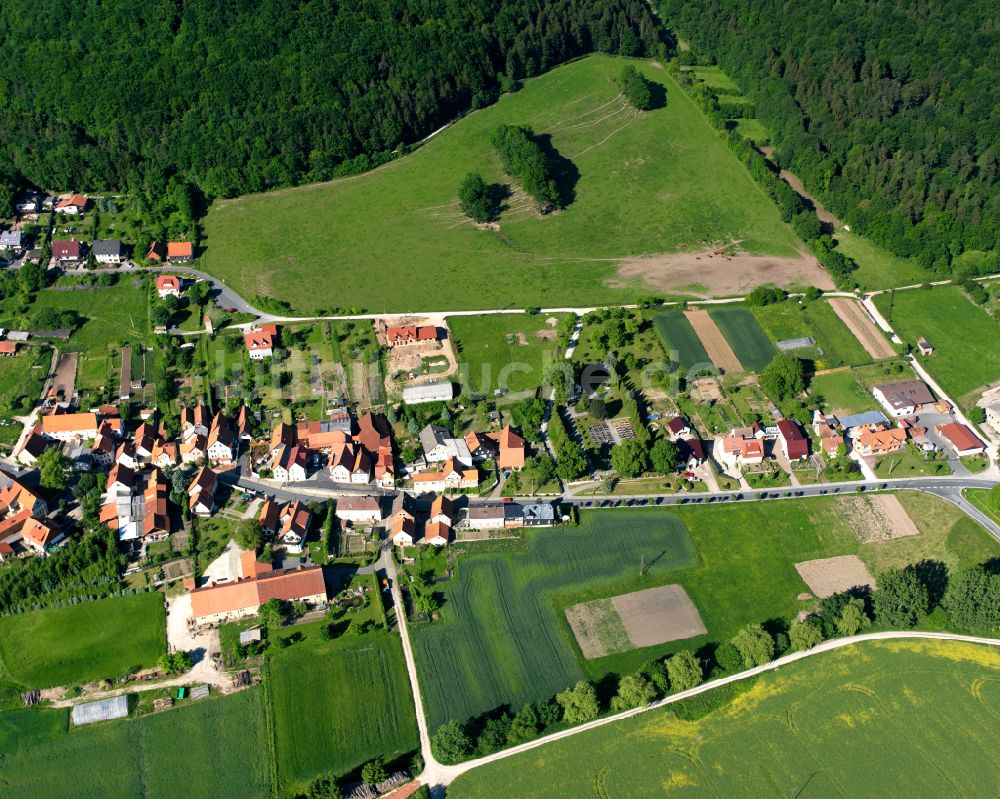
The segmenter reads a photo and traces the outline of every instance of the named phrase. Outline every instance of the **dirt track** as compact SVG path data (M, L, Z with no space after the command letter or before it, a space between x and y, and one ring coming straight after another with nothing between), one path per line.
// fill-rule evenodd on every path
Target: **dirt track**
M714 365L726 373L744 371L743 366L714 321L708 312L703 310L691 310L684 313L701 341L710 359Z
M890 343L876 326L857 301L845 298L832 298L828 301L835 312L856 337L868 353L875 359L892 358L896 354Z

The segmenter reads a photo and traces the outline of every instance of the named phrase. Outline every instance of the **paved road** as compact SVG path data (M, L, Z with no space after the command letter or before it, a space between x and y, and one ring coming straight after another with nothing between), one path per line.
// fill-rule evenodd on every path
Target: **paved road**
M854 637L827 640L809 650L792 653L759 667L705 683L695 688L666 697L651 704L599 719L516 746L491 755L455 765L444 765L425 755L426 768L418 778L421 782L432 786L447 785L463 774L476 768L532 750L550 743L670 705L677 702L734 682L742 681L770 671L776 670L788 664L862 642L907 639L926 639L964 642L996 647L1000 647L1000 640L990 638L933 632L900 631L862 634Z

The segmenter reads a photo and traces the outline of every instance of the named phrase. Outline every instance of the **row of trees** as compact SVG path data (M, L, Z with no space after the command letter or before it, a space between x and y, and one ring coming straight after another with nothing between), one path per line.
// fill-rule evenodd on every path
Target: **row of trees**
M565 481L575 480L588 473L588 462L580 447L572 438L567 430L563 419L561 406L554 406L548 425L547 432L556 454L556 462L555 471L558 477Z
M583 53L602 51L635 56L660 50L658 26L642 0L443 0L430 4L417 0L282 3L270 0L228 7L223 15L214 0L151 0L138 11L129 0L55 0L42 10L27 0L11 0L0 5L0 189L1 217L16 187L25 182L49 188L123 192L151 206L167 197L177 212L197 214L207 197L228 196L364 170L388 159L401 143L413 143L464 111L491 103L501 91Z
M946 273L962 251L995 249L1000 233L1000 142L992 111L1000 102L997 76L1000 47L996 37L982 35L995 18L995 4L987 0L944 0L932 4L893 0L872 4L859 0L846 0L819 10L796 4L769 5L751 0L663 0L663 14L705 58L719 63L751 97L772 137L778 162L798 175L809 190L853 229L902 256L911 257L930 269Z
M615 695L602 700L595 685L587 681L580 681L548 700L526 704L512 716L507 712L468 723L452 720L439 727L432 740L434 755L443 762L453 763L475 756L483 756L536 738L557 724L576 725L595 719L606 710L615 713L649 704L659 697L697 687L703 680L702 665L691 651L681 651L667 658L651 661L638 671L620 678Z

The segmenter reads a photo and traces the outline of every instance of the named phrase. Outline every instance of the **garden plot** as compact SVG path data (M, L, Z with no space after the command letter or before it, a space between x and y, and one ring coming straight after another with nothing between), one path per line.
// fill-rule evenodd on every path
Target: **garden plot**
M858 497L842 497L837 500L838 508L861 543L892 540L898 538L917 535L919 530L895 494L879 494L874 496Z
M835 312L860 342L867 352L875 359L890 358L897 355L891 344L877 327L857 301L844 298L832 298L828 301Z
M692 310L684 313L700 340L712 363L724 372L736 372L743 371L743 366L730 345L709 313L703 310Z
M870 588L874 587L874 579L863 562L856 555L847 555L813 560L796 563L795 567L802 579L816 597L823 598L857 587L865 586Z
M639 648L695 637L706 633L706 629L697 610L682 586L674 584L633 592L608 599L602 599L578 604L566 609L566 617L585 657L591 659Z

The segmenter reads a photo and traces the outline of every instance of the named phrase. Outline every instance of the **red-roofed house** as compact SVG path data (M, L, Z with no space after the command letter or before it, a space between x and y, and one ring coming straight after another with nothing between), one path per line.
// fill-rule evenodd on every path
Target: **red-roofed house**
M192 615L197 625L208 624L254 615L264 603L271 599L286 601L303 601L308 605L317 605L326 602L327 596L322 567L316 567L267 572L255 577L193 590L191 594Z
M437 341L438 333L436 326L425 326L405 325L386 327L386 345L391 348L419 343Z
M81 250L80 242L76 240L61 240L52 242L51 249L52 258L59 263L76 262L80 260Z
M192 260L194 255L193 244L190 242L168 242L167 249L167 260L170 262L186 262Z
M272 356L278 333L276 325L261 325L250 330L244 334L246 347L251 360L263 360Z
M16 354L17 342L7 341L0 341L0 355L8 356L12 356Z
M683 439L690 438L692 434L690 426L681 416L675 416L666 423L666 428L671 441L675 441L679 439Z
M966 425L956 422L938 425L936 431L947 440L955 450L959 457L982 454L985 450L985 445Z
M56 212L72 215L77 215L84 212L88 203L88 197L78 194L73 194L57 201L54 207Z
M524 438L514 431L511 426L507 425L497 434L487 434L499 444L499 452L497 463L500 469L520 469L524 466L526 454L526 446Z
M789 461L798 460L808 457L809 451L809 441L797 423L787 419L777 421L778 437L783 452Z
M163 245L154 240L151 243L145 257L148 263L159 263L163 260L165 251L164 250Z
M174 275L159 275L156 280L156 287L158 294L161 299L171 295L175 297L180 297L181 289L181 278Z

